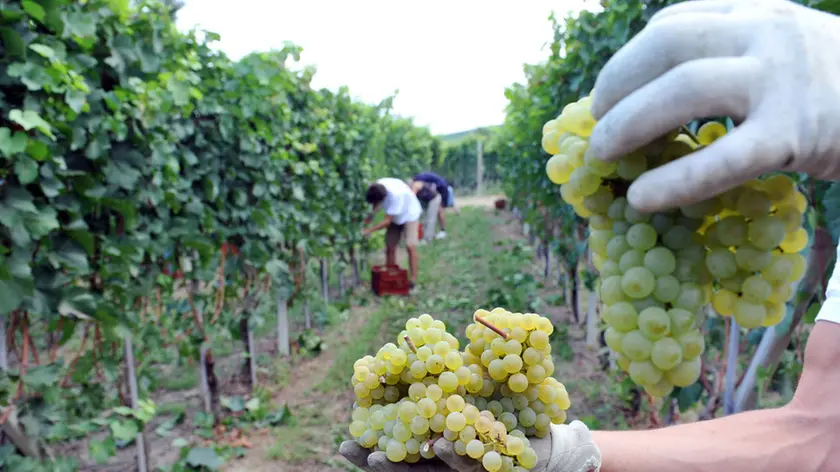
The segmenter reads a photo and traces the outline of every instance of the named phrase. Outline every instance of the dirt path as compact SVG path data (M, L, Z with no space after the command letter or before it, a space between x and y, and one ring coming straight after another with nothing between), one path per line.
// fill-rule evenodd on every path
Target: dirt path
M227 472L300 472L321 471L332 472L357 470L337 454L337 446L347 435L346 428L353 395L345 379L333 379L342 375L348 357L357 358L347 350L354 343L363 344L374 340L360 340L361 332L381 332L383 321L377 314L383 312L380 300L369 305L351 307L349 318L321 335L329 347L316 358L293 360L282 383L272 387L274 402L278 405L287 404L295 417L294 423L251 437L252 447L243 458L228 463L223 470ZM613 383L599 367L598 352L585 345L583 328L574 322L571 311L563 303L543 302L537 311L551 318L555 325L554 342L557 370L556 377L567 385L573 401L570 418L597 421L615 411L615 395L608 390ZM511 215L487 213L487 218L497 218L492 230L499 239L525 241L518 223ZM543 300L557 300L564 290L553 281L544 281L531 296ZM497 196L461 198L460 205L492 208ZM539 281L543 281L542 264L535 260L521 269L523 274L531 274ZM411 311L412 307L405 307L400 311Z
M298 472L347 470L343 465L333 440L347 422L347 406L353 402L352 391L348 388L327 388L323 387L338 356L368 321L375 307L353 307L348 321L323 334L323 338L330 341L328 348L316 357L294 360L282 384L269 386L276 406L286 405L294 416L293 422L274 431L251 438L252 446L244 458L228 463L223 470L229 472ZM344 379L330 379L341 385L345 385Z

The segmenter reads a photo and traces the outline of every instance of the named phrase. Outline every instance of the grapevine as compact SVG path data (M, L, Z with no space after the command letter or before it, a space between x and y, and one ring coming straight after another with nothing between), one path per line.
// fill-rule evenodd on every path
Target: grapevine
M567 105L556 119L548 121L543 128L542 147L551 157L546 163L545 171L552 183L560 185L560 195L580 217L589 218L589 245L599 274L598 289L603 306L602 315L608 326L604 336L608 347L618 355L618 365L653 397L667 396L674 388L690 386L700 378L705 341L700 329L709 302L720 315L733 317L742 328L773 326L782 321L793 284L805 274L806 262L800 252L808 245L808 235L801 222L808 202L788 176L777 174L751 181L705 201L663 212L643 213L628 204L625 193L630 184L646 170L658 167L715 141L726 134L726 128L718 122L707 122L693 135L681 128L613 162L604 162L589 152L588 139L596 122L590 113L591 96Z
M444 323L427 314L408 320L396 343L387 343L373 356L366 356L356 361L351 381L356 399L349 428L351 434L362 447L384 451L389 461L413 463L434 458L433 442L442 437L453 442L455 453L480 461L487 471L520 471L534 468L538 459L528 437L544 438L550 433L550 425L564 423L570 402L565 386L552 377L554 366L549 339L554 327L547 318L534 314L512 313L500 308L490 311L476 310L473 322L465 328L469 344L460 352L458 340L447 331Z

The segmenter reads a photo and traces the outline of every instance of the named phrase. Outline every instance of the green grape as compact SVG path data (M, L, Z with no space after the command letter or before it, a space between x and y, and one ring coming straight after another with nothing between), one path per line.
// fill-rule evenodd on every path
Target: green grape
M622 255L619 261L619 269L623 272L627 272L630 268L637 267L642 267L644 264L644 252L640 250L634 249L630 249Z
M445 366L445 362L443 358L439 355L433 354L427 359L426 364L426 369L430 374L436 375L440 373L444 370Z
M548 334L542 331L535 331L530 334L529 339L530 344L535 348L540 350L545 349L549 346L549 338Z
M394 438L401 442L405 442L411 437L412 433L409 426L402 422L396 422L393 428L392 433Z
M534 425L536 421L536 414L532 408L526 408L519 412L518 420L520 424L525 427L530 427ZM512 427L507 429L513 429Z
M654 228L659 235L664 235L675 224L674 219L672 216L665 213L654 213L651 218L650 223Z
M717 313L727 316L733 314L738 297L738 295L731 291L725 288L719 288L714 294L712 298L712 306Z
M638 316L635 308L631 303L625 302L621 302L606 307L605 312L610 314L603 316L609 319L612 326L620 332L625 333L632 331L637 328L637 320Z
M438 379L438 384L443 391L448 393L456 390L458 386L458 380L454 373L450 372L443 372Z
M414 454L419 454L421 446L421 442L414 438L412 438L405 442L405 446L406 450L409 455Z
M614 221L612 226L612 230L615 235L620 235L625 236L631 225L629 222L621 220Z
M513 374L520 371L523 365L523 359L517 355L513 354L509 354L502 360L503 366L503 371L507 374Z
M542 356L538 350L531 347L529 347L523 352L522 359L526 365L534 365L542 362Z
M537 455L535 451L530 447L526 447L523 452L517 455L517 459L522 467L528 469L532 469L536 465L537 461Z
M426 434L429 430L429 420L421 416L415 416L411 421L410 425L410 429L413 434L418 435Z
M674 336L678 336L689 331L694 327L695 317L693 313L687 310L680 308L673 308L667 311L670 319L670 333Z
M735 255L737 264L739 268L752 272L761 270L772 262L773 257L771 252L762 250L750 245L737 247Z
M666 371L664 374L665 379L670 383L678 387L687 387L696 382L700 375L702 366L700 358L695 358L691 360L685 360L673 369Z
M772 203L767 194L761 190L750 188L744 188L737 200L735 209L746 218L758 218L769 213L772 206Z
M712 275L717 278L728 278L734 276L738 269L736 261L736 256L727 248L715 248L710 250L705 259L706 266Z
M571 173L569 181L566 185L570 186L575 195L578 195L584 197L591 195L597 191L601 183L601 178L586 167L579 167Z
M493 422L493 417L488 418L487 416L480 415L476 421L474 425L477 432L481 434L485 434L489 432Z
M547 374L546 369L541 365L536 365L529 367L526 373L526 377L530 383L534 384L538 384L542 382L546 378Z
M699 285L692 283L683 283L680 288L680 293L674 304L676 308L682 308L691 311L698 309L705 303L706 303L704 290Z
M613 326L608 326L604 334L606 345L611 349L616 352L621 352L622 350L621 343L623 338L623 334L615 329Z
M715 198L711 198L700 202L688 205L682 206L680 210L682 214L689 218L697 219L701 219L708 215L714 215L720 212L723 208L723 206L719 199Z
M505 369L505 363L499 359L495 359L491 361L488 367L488 373L492 379L499 382L503 381L507 378L508 374Z
M748 237L748 224L745 218L739 215L732 215L721 219L717 224L717 229L716 234L721 244L729 247L736 246L740 246L746 242Z
M744 300L751 303L760 304L768 300L772 292L772 286L759 275L753 275L744 280L741 292Z
M490 451L485 453L482 459L482 464L488 472L496 472L500 470L502 466L502 459L500 454L494 451Z
M772 215L765 215L757 218L749 223L748 228L748 238L751 244L760 249L765 250L772 250L779 246L785 237L786 229L784 221Z
M677 340L681 345L683 349L683 357L684 361L695 359L703 353L705 349L705 340L702 335L702 334L695 330L693 330L679 336Z
M610 277L601 280L599 292L601 299L605 304L610 305L624 301L626 297L621 286L622 277L619 275Z
M634 361L630 363L629 374L633 382L640 385L655 384L661 379L663 375L662 371L655 366L651 361Z
M615 262L619 262L622 255L630 249L630 247L626 240L625 236L617 235L611 239L607 246L607 252L609 259Z
M612 276L616 276L621 275L621 271L619 265L615 261L609 260L605 260L602 265L600 271L600 276L605 279Z
M480 440L474 439L467 443L465 450L467 455L473 459L477 459L481 458L484 454L485 450L484 446Z
M569 180L572 172L574 168L571 164L568 156L563 154L558 154L551 157L546 163L546 174L552 182L559 185L567 183Z
M434 402L436 402L443 396L443 391L440 386L435 384L427 385L426 393L426 397L430 399Z
M674 301L679 296L680 290L680 282L674 277L670 275L662 275L656 279L656 285L653 294L654 298L659 301L665 303Z
M450 412L446 417L446 427L450 430L454 432L458 432L462 430L466 425L466 420L463 414L459 412Z
M374 430L369 429L360 437L360 443L363 447L368 448L372 448L377 444L379 436Z
M665 247L655 247L645 252L643 263L644 267L651 271L655 276L665 276L673 272L676 267L676 259L672 251Z
M447 409L451 412L462 412L466 404L464 400L461 396L456 394L457 395L452 395L448 397L446 401L446 405Z
M463 366L463 361L461 355L456 351L449 351L445 356L445 366L452 371L456 371Z
M432 418L437 411L437 407L436 402L428 398L423 398L418 401L417 406L417 410L420 415L425 418Z
M638 330L634 330L624 335L622 342L622 352L630 361L638 361L640 362L649 359L652 348L652 343L646 338L642 332Z
M625 197L619 197L614 199L609 208L607 213L609 218L615 220L624 219L625 211L628 205L627 201Z
M688 247L693 239L693 232L682 226L673 226L663 235L662 240L663 244L669 249L677 251Z
M643 267L634 267L626 271L622 277L621 284L623 290L625 294L633 298L639 299L644 298L651 294L655 287L655 278L651 272Z
M637 223L630 227L625 236L628 244L633 248L642 251L647 251L655 246L657 239L657 232L650 224L644 223Z
M607 212L613 200L613 195L611 190L607 187L601 186L593 193L585 197L583 203L584 207L593 213L597 213L602 214ZM593 172L591 168L587 168L590 174L598 175Z
M763 323L767 315L765 307L763 303L754 303L749 301L744 298L740 298L736 302L733 316L737 322L741 327L750 329L760 327Z
M364 421L353 421L350 425L349 430L352 436L356 438L360 438L364 434L367 429L367 426Z
M500 422L504 424L504 425L507 430L511 430L515 428L518 424L516 415L515 415L510 411L504 411L498 418Z
M652 396L661 398L670 395L673 390L674 385L669 382L663 374L663 378L655 384L651 385L649 384L644 386L646 392Z
M654 343L651 353L651 361L655 367L663 371L672 369L682 362L682 347L679 342L672 338L663 338ZM648 381L646 384L650 384L657 383Z
M787 281L790 275L793 271L793 264L791 260L780 255L773 257L771 263L761 270L761 277L768 282L772 284L778 284Z
M616 172L620 178L630 181L634 180L644 172L647 170L647 160L644 154L638 151L628 154L617 162Z
M509 378L507 384L510 389L515 392L518 393L524 392L528 386L528 380L525 375L520 373L516 373Z
M441 433L446 427L445 420L446 422L446 417L440 413L436 413L430 420L429 425L430 423L430 428L433 432L437 433Z
M404 460L407 454L405 444L397 440L390 440L387 445L386 451L386 455L388 459L392 462L400 462Z
M413 400L418 401L422 398L425 398L427 388L425 384L417 382L411 384L408 390L409 399L410 398Z
M515 339L509 339L505 344L505 355L512 355L519 356L522 351L522 344Z

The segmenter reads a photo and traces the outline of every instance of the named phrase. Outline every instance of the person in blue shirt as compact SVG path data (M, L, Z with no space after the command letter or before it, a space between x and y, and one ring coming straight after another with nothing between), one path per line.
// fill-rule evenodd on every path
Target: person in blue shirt
M424 229L424 240L429 241L434 237L438 239L442 239L446 237L445 220L443 208L449 207L454 204L454 199L451 198L451 186L444 178L437 174L429 171L416 174L413 178L411 186L423 206L425 210ZM435 235L435 229L436 223L440 223L440 231Z

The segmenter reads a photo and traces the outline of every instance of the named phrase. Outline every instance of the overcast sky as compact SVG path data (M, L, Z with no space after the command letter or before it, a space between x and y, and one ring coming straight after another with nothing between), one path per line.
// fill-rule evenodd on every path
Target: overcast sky
M552 33L548 18L553 9L561 16L570 11L578 11L586 4L598 9L596 0L521 0L517 2L494 0L431 0L417 1L381 0L188 0L179 14L179 25L183 30L196 26L221 34L221 48L235 59L250 52L282 47L286 39L304 48L302 62L318 66L314 86L335 89L342 85L349 86L351 93L369 103L376 103L399 89L394 111L401 115L414 117L417 124L428 126L437 135L502 123L504 116L504 88L524 78L522 64L542 61L547 55Z

